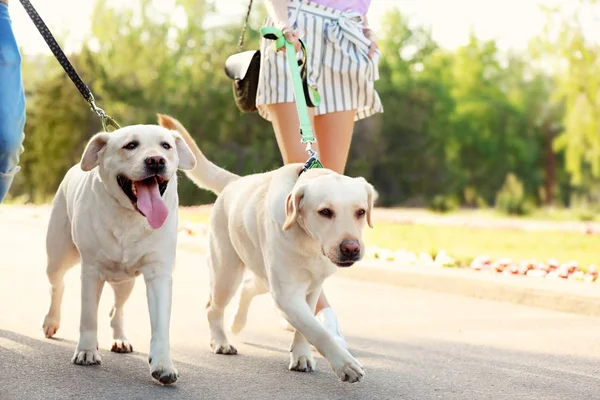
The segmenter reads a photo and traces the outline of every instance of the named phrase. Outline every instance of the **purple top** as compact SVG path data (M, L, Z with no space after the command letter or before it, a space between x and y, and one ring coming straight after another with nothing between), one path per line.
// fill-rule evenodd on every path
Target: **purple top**
M350 10L358 12L364 16L366 15L371 2L371 0L309 0L314 3L315 3L338 10L343 11L350 11Z

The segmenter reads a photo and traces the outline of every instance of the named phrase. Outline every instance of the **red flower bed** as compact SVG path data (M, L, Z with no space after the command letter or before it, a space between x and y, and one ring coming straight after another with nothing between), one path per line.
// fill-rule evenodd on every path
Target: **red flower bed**
M535 260L526 260L516 261L506 258L502 258L497 260L493 260L487 256L483 255L475 258L470 265L471 269L479 271L487 271L511 275L521 275L530 277L545 278L556 278L578 280L592 282L598 280L599 273L595 265L590 265L585 272L579 265L578 261L570 261L565 263L561 263L555 259L550 259L545 262L539 262Z

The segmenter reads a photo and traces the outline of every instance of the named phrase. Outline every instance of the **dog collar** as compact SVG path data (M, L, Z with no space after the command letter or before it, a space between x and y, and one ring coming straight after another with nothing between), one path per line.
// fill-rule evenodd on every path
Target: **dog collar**
M317 156L311 156L306 162L301 170L298 175L299 176L304 172L310 169L317 168L324 168L321 162L315 157Z

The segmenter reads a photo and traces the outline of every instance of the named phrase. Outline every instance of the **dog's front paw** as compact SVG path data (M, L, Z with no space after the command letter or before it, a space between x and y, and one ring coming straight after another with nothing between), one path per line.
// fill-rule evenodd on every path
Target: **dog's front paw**
M210 344L210 346L214 354L233 355L237 354L237 349L228 343L219 343L213 340L212 340Z
M178 372L171 361L164 363L157 362L153 363L151 358L150 361L150 371L153 378L159 382L164 385L168 385L172 384L176 382L179 376Z
M133 349L131 343L126 339L113 339L113 341L111 349L112 352L121 353L129 353L133 352Z
M332 364L335 374L344 382L354 383L358 382L363 379L365 374L359 362L346 351L347 355L342 362L338 363Z
M48 314L47 316L46 314L43 324L42 329L46 338L50 338L55 335L60 325L60 320Z
M76 350L74 355L71 360L74 364L81 365L97 365L101 364L101 357L98 350Z

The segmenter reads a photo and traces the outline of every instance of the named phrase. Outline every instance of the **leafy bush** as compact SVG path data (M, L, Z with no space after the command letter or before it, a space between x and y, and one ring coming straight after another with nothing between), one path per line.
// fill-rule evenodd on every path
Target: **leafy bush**
M592 209L582 209L577 211L577 216L580 221L585 222L590 222L595 220L596 218L596 212Z
M523 183L512 173L508 173L505 179L505 181L501 189L497 192L496 199L496 207L503 212L510 215L525 215L530 213L533 211L534 207L531 201L526 198Z
M487 208L488 206L485 200L478 192L476 188L469 186L464 189L463 195L464 199L464 205L468 207L475 208Z
M429 209L433 211L438 212L444 213L457 210L459 208L460 204L458 200L455 196L445 195L436 195L432 200L429 205Z

